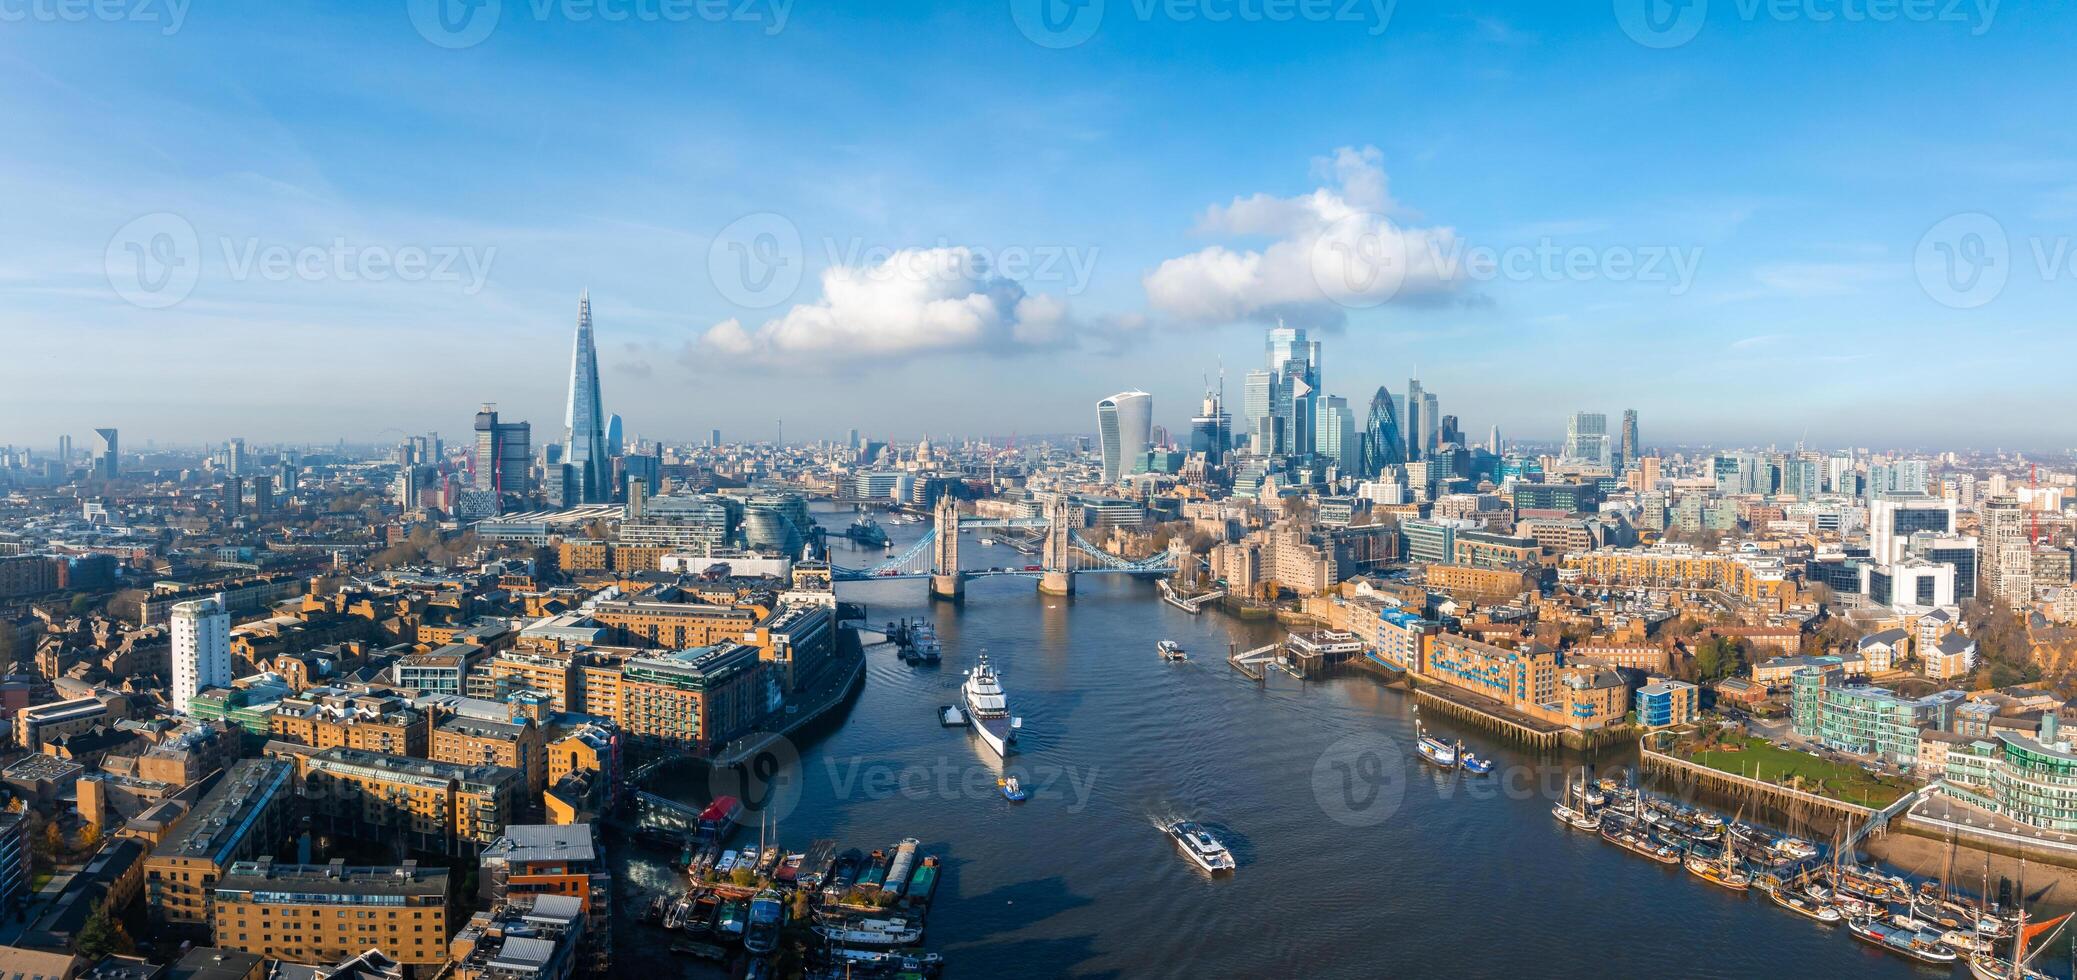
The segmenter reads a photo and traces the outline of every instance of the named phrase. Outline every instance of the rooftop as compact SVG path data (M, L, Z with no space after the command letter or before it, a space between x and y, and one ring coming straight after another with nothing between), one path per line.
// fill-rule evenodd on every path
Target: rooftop
M506 828L503 836L486 848L483 854L484 861L499 860L516 863L591 861L599 856L591 825L581 823L564 825L513 825Z

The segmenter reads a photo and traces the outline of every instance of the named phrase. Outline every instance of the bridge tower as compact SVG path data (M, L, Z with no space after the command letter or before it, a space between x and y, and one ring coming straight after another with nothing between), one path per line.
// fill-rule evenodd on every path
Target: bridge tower
M933 597L957 601L963 598L965 576L959 565L959 511L956 499L948 492L940 496L934 507L935 537L930 592Z
M1044 569L1037 588L1041 593L1057 595L1072 595L1074 591L1074 574L1071 567L1072 551L1070 536L1074 525L1070 524L1071 505L1063 492L1047 508L1048 523L1043 544L1042 557Z

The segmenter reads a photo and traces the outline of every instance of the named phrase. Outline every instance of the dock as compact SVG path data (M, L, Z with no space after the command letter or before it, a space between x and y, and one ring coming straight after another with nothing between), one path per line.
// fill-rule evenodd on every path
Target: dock
M1261 684L1266 678L1267 667L1279 656L1280 644L1273 643L1247 651L1231 653L1227 659L1229 666L1251 680Z
M1166 578L1157 583L1163 602L1194 615L1202 612L1205 604L1224 597L1227 593L1222 589L1216 589L1208 592L1186 596L1177 592Z
M1752 802L1773 812L1761 814L1772 817L1781 825L1796 828L1820 826L1873 829L1879 831L1893 813L1884 814L1870 808L1719 770L1657 751L1640 743L1640 767L1643 773L1663 779L1685 792L1702 791L1723 794L1726 798ZM1856 841L1868 831L1856 829ZM1913 794L1903 798L1907 803L1917 796Z
M1423 706L1475 727L1502 735L1542 750L1556 749L1560 744L1567 729L1516 714L1496 701L1442 685L1423 685L1414 687L1414 694Z

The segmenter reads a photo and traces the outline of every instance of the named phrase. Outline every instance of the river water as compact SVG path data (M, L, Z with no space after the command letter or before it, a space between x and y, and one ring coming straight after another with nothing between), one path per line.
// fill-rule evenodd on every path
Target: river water
M1493 775L1476 779L1424 769L1413 754L1414 699L1362 675L1303 682L1275 671L1259 686L1227 668L1225 654L1274 640L1277 629L1210 611L1196 617L1158 601L1153 584L1118 576L1082 576L1074 598L1040 597L1029 578L972 580L963 604L930 602L920 581L840 585L844 599L868 604L870 621L931 617L945 646L942 667L909 668L886 647L868 648L868 682L849 712L804 740L774 804L779 839L797 848L820 836L866 851L914 836L946 866L925 937L953 977L1374 977L1378 976L1561 977L1964 976L1907 963L1775 907L1762 894L1732 895L1563 827L1549 816L1550 800L1578 756L1539 755L1437 718L1430 725L1500 763ZM984 649L999 670L1023 731L1006 769L967 732L938 726L935 708L956 701L962 672ZM1213 880L1188 863L1157 825L1181 816L1208 824L1236 853L1238 873ZM664 975L696 969L668 956L662 932L623 922L619 973ZM633 911L647 888L677 880L654 855L624 855L621 906ZM711 792L707 774L685 766L660 778L656 790L695 803ZM1027 560L1003 545L981 548L978 533L961 540L964 567L1020 566ZM1034 798L1013 805L995 787L1000 773L1018 774ZM1154 653L1162 637L1182 642L1192 661L1169 665ZM837 562L863 566L871 558L837 542ZM889 525L899 546L924 528ZM821 518L840 533L845 518Z

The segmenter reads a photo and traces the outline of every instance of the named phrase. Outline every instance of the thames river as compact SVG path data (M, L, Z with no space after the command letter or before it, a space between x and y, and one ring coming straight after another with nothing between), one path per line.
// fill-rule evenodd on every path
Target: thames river
M973 580L963 604L931 603L919 581L840 585L843 599L867 604L871 623L918 616L935 620L945 651L941 667L907 667L886 647L868 648L868 682L849 712L798 745L800 763L775 799L779 838L796 849L821 836L867 852L913 836L946 867L928 922L926 945L947 957L947 977L1372 977L1947 976L1855 943L1844 930L1791 916L1759 894L1733 895L1565 828L1550 817L1548 799L1577 755L1534 755L1437 717L1432 726L1500 763L1486 778L1426 770L1412 755L1413 699L1361 675L1306 682L1273 671L1260 686L1226 667L1226 652L1272 641L1278 630L1210 611L1196 617L1158 601L1153 583L1106 575L1081 577L1074 598L1040 597L1029 578ZM966 731L939 727L934 709L957 700L962 671L984 650L998 668L1023 731L1006 770ZM1180 817L1211 826L1238 858L1238 873L1213 880L1188 863L1157 826ZM666 954L667 934L622 920L619 964L632 975L693 969ZM677 881L654 854L627 856L619 901L631 911L653 883ZM1004 545L982 548L979 531L962 539L962 566L1020 566L1028 560ZM687 766L662 779L658 791L695 803L710 793L707 775ZM999 773L1019 776L1033 799L1011 804L995 788ZM1183 643L1191 662L1165 664L1154 650L1163 637ZM836 561L861 566L872 558L837 542ZM899 546L926 526L889 525ZM848 518L820 516L839 535Z

